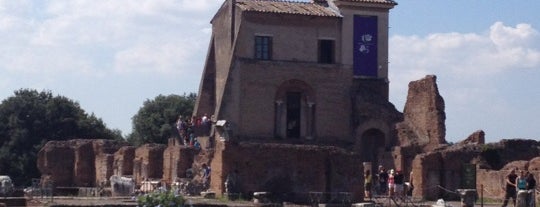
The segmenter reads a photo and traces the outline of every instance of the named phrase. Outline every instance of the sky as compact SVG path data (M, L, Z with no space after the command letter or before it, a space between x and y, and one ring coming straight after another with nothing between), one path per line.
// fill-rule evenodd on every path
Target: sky
M224 1L217 0L0 0L0 101L12 96L14 91L23 88L51 91L55 95L65 96L77 102L88 113L93 113L105 122L109 128L118 129L125 135L132 131L131 119L137 112L145 100L151 100L161 94L165 95L197 92L207 52L211 31L210 20ZM403 111L409 82L420 79L428 75L436 75L439 91L445 100L447 141L459 142L477 130L485 130L487 142L495 142L501 139L520 138L538 139L540 120L540 69L540 14L536 11L540 6L540 1L494 0L398 0L398 5L390 13L389 67L390 91L390 100L399 111Z

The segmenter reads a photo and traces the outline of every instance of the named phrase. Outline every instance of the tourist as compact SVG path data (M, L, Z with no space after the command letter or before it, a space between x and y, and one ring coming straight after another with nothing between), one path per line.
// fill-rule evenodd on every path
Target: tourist
M536 193L535 191L536 185L536 181L533 174L529 172L526 179L527 185L526 189L528 190L528 203L530 207L535 207L535 197Z
M388 183L388 174L385 169L382 165L379 166L378 179L378 185L379 187L378 191L379 195L383 195L387 193Z
M515 169L512 169L505 179L505 195L502 207L506 207L510 198L512 198L513 204L515 207L516 203L516 180L517 176L515 172Z
M365 171L364 176L364 188L365 198L368 198L366 199L371 200L372 196L371 194L372 186L372 176L369 169Z
M205 113L202 118L202 120L201 118L202 124L207 124L209 120L208 119L208 115Z
M194 133L190 133L189 138L189 146L192 147L194 146L195 137Z
M401 199L403 198L404 188L404 176L401 171L402 170L396 170L396 172L394 175L394 193L397 197Z
M526 176L524 171L520 171L520 173L518 177L517 176L516 184L517 190L526 190L527 186Z
M413 190L414 190L413 177L413 171L411 170L409 177L409 184L407 190L407 196L412 196Z
M179 136L180 140L184 143L182 144L186 144L185 140L186 132L186 122L183 121L182 116L179 116L176 122L176 126Z
M200 143L199 143L197 138L195 138L194 141L194 145L193 145L195 149L199 150L201 148Z
M394 181L395 177L395 172L393 168L392 170L391 168L390 173L388 177L388 196L392 197L394 195L395 183L395 179Z
M203 178L203 187L207 189L209 188L210 180L211 173L210 175L211 170L209 166L205 163L204 162L202 166Z

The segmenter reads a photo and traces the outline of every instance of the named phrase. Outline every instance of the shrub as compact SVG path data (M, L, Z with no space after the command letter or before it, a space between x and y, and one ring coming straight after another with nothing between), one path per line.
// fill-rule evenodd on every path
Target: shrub
M172 191L167 191L163 192L154 192L140 196L137 199L138 206L143 207L173 207L184 206L185 200L182 195L177 195Z

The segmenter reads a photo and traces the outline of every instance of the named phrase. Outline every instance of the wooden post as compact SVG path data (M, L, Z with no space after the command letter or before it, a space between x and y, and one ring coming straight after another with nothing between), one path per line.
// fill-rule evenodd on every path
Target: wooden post
M483 193L483 184L481 184L480 187L480 200L481 204L480 202L481 207L483 207L483 198L484 200Z

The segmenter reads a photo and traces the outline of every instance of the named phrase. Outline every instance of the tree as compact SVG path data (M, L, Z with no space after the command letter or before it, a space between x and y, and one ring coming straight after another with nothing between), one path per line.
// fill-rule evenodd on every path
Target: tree
M160 143L165 144L170 137L176 137L177 133L175 123L179 116L186 117L191 117L196 97L196 93L191 93L188 95L170 95L166 96L162 95L158 95L154 100L146 100L143 105L132 119L133 131L128 137L128 142L137 146L146 143Z
M79 104L63 96L53 96L51 92L46 91L40 92L28 89L21 89L14 92L15 95L4 100L0 105L0 174L5 174L11 176L17 185L28 184L32 179L40 176L36 164L37 158L37 154L47 141L54 140L64 140L76 138L80 138L123 139L119 130L111 130L107 128L101 119L97 118L94 114L88 115L80 108Z

